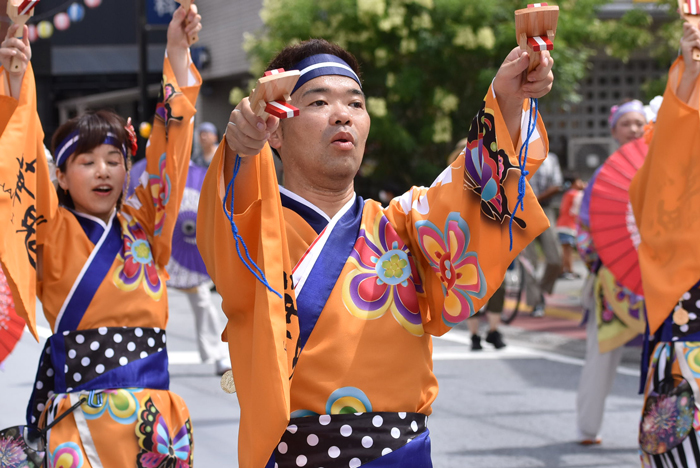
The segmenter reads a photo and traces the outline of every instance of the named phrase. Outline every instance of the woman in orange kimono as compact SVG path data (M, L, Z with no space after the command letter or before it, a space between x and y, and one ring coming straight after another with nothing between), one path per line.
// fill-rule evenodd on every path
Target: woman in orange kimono
M700 465L700 390L700 244L697 239L700 208L700 62L693 59L693 50L700 49L700 30L686 22L681 43L682 54L670 69L668 83L653 131L648 154L642 167L637 173L630 188L630 197L641 239L638 250L646 305L649 331L643 364L647 370L643 384L645 399L639 435L642 463L643 467L695 467Z
M547 221L525 178L546 158L548 144L545 128L528 104L550 90L552 62L546 52L525 84L522 78L530 57L515 48L505 61L474 118L467 143L457 160L444 170L431 187L415 187L385 206L354 194L353 179L360 166L370 125L356 59L341 47L318 39L285 48L268 67L273 76L276 69L299 70L301 77L291 93L291 104L299 109L299 116L279 123L274 116L265 122L254 114L246 98L232 114L226 136L210 166L201 195L198 216L198 245L208 270L222 294L234 378L241 409L239 437L239 467L378 467L425 468L432 467L427 419L439 388L432 367L432 335L441 335L476 312L498 288L510 263L521 249L546 228ZM270 145L279 151L285 172L285 187L278 187Z
M137 145L132 126L110 111L91 112L64 123L52 137L59 188L51 184L44 154L22 154L27 176L36 176L34 193L16 191L15 196L35 198L37 295L54 333L44 347L27 415L27 424L46 432L46 467L192 467L193 441L188 409L182 399L170 391L165 329L168 319L165 266L171 253L171 239L187 177L196 101L201 80L189 56L188 36L202 29L195 7L190 12L178 8L168 29L168 42L163 74L163 95L147 150L147 168L134 195L124 201L125 178ZM27 59L32 55L27 41L11 38L2 43L3 74L10 73L10 85L0 90L18 100L13 112L0 118L8 122L0 137L0 155L12 160L27 137L22 130L37 120L33 74ZM8 73L9 57L22 56L22 71ZM3 220L10 219L10 203L0 204ZM24 311L24 319L34 328L34 315ZM41 147L41 133L32 147Z

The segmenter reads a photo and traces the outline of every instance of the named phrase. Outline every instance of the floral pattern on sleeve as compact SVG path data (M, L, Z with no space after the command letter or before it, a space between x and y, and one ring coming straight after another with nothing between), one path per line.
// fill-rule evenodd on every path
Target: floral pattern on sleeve
M427 261L440 279L445 298L442 313L443 320L446 325L451 327L461 322L476 313L471 297L480 299L485 296L487 289L486 281L476 253L468 251L470 236L469 228L467 222L461 217L459 212L453 212L448 215L443 232L429 220L423 220L416 223L419 245Z
M155 215L154 236L159 236L162 232L166 215L166 207L170 199L172 187L170 178L166 171L166 153L161 155L159 162L159 174L155 175L149 173L149 185L155 209Z
M366 225L362 226L349 260L356 267L346 276L343 286L343 304L353 316L367 320L380 318L389 310L400 325L415 336L422 336L424 332L417 294L424 292L415 262L408 248L383 213L379 212L374 219L372 229L368 232Z

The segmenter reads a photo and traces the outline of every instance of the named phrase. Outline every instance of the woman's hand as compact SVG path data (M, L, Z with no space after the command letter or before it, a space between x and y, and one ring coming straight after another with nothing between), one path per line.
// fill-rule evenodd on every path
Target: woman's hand
M516 46L508 55L494 78L493 87L502 114L514 142L518 140L523 101L529 98L538 98L546 95L552 88L554 77L552 70L554 62L547 50L540 53L540 64L523 79L523 74L529 67L530 55Z
M12 25L8 30L6 38L0 45L0 63L3 67L9 78L12 97L18 100L22 81L32 55L31 48L28 37L28 26ZM14 59L19 65L19 69L13 71L11 65ZM15 36L22 26L23 28L23 38L18 38Z
M202 30L201 17L197 12L197 6L193 3L187 12L183 7L179 7L174 13L167 32L167 53L177 81L180 86L186 86L187 68L189 64L189 57L188 52L190 45L189 36Z
M198 13L197 6L192 4L188 12L181 6L174 12L173 17L168 27L167 34L167 45L168 53L173 52L185 52L190 46L190 38L194 33L198 33L202 28L201 21L201 17Z
M685 69L678 86L677 93L678 98L686 103L690 104L694 107L698 107L689 102L699 76L700 76L700 61L693 60L693 51L696 49L700 50L700 29L687 22L683 26L683 35L680 42L681 52L684 61Z

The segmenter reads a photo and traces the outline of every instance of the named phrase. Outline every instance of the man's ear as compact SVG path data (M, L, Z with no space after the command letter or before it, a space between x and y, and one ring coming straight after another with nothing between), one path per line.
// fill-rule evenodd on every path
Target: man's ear
M283 121L281 121L273 133L269 136L268 142L271 147L277 150L281 149L283 138L283 133L282 129Z

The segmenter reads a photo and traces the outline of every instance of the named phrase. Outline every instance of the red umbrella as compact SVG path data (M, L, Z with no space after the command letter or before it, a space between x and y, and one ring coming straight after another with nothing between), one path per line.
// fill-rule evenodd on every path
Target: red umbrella
M3 270L0 267L0 363L2 363L11 352L23 334L25 324L24 320L15 313L15 308L13 298Z
M648 151L648 146L643 139L638 139L624 145L606 160L593 186L590 204L590 227L595 247L603 264L609 269L620 283L638 295L643 295L641 277L637 249L640 242L640 238L630 202L629 189L632 179L643 163Z

